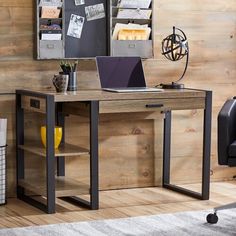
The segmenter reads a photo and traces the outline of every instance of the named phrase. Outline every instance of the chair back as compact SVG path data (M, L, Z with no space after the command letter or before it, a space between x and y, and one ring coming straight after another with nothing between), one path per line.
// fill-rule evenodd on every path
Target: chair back
M219 113L218 118L218 161L220 165L228 165L229 153L228 154L229 146L229 145L233 143L236 139L236 99L230 99L225 102L225 103Z

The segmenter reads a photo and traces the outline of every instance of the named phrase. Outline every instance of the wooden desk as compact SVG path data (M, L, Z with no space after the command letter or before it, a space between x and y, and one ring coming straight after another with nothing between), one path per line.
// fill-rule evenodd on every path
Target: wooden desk
M52 92L16 90L16 126L17 164L17 197L49 213L55 213L55 197L61 197L64 199L92 209L99 209L98 170L98 122L100 114L115 113L134 113L153 112L164 113L163 162L163 187L200 199L209 199L210 161L211 133L211 122L212 92L208 91L189 89L181 90L166 90L162 92L130 93L115 93L98 90L84 90L63 94ZM171 111L176 110L187 110L189 109L204 109L203 151L202 172L202 189L201 193L194 192L190 190L170 184L170 160L171 138ZM90 150L85 149L65 143L65 138L63 135L61 149L54 151L54 129L55 125L61 125L65 130L65 116L70 114L89 116L90 120ZM27 143L24 142L24 110L42 113L46 115L47 137L47 148L45 149L37 144ZM90 155L90 187L65 178L65 158L68 156L77 156L80 155ZM25 180L24 167L24 151L46 157L46 180L37 180L37 185L31 180ZM48 203L44 204L26 195L25 190L29 190L35 193L46 197ZM90 202L74 196L85 193L90 193ZM55 156L57 159L57 177L55 177L54 162ZM42 181L45 187L40 186Z

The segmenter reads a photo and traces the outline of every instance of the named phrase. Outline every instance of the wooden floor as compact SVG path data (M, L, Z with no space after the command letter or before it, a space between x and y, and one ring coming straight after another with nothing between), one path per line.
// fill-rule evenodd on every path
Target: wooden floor
M18 227L36 225L53 224L57 223L83 221L102 219L107 219L127 217L148 215L186 211L209 209L219 205L236 201L236 181L232 182L219 182L211 184L211 196L209 201L202 201L189 197L161 188L146 188L104 191L100 192L100 210L94 211L84 209L64 202L60 200L58 202L57 209L57 213L49 215L42 212L21 201L14 198L8 200L8 204L0 207L0 228L11 227ZM193 189L198 189L200 186L197 184L189 186Z

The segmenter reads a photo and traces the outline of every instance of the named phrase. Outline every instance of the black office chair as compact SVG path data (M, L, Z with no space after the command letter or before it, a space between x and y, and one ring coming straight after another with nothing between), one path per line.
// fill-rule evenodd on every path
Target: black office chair
M227 165L231 167L236 166L236 97L233 98L235 99L230 99L226 101L219 113L218 118L218 161L219 165ZM236 202L229 204L225 205L214 208L214 213L212 214L208 214L207 217L207 222L213 224L217 223L218 221L217 211L227 209L236 208Z

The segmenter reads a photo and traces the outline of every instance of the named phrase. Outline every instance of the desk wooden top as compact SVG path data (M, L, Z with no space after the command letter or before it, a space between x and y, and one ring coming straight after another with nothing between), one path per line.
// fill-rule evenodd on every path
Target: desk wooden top
M35 96L45 96L50 95L54 96L55 102L63 102L84 101L104 101L127 100L150 99L166 99L189 98L204 98L206 95L206 91L202 90L187 89L173 90L166 90L159 92L141 92L123 93L109 92L101 90L93 90L79 90L74 92L58 93L51 91L24 90L17 90L17 94L22 94L32 96L35 94Z

